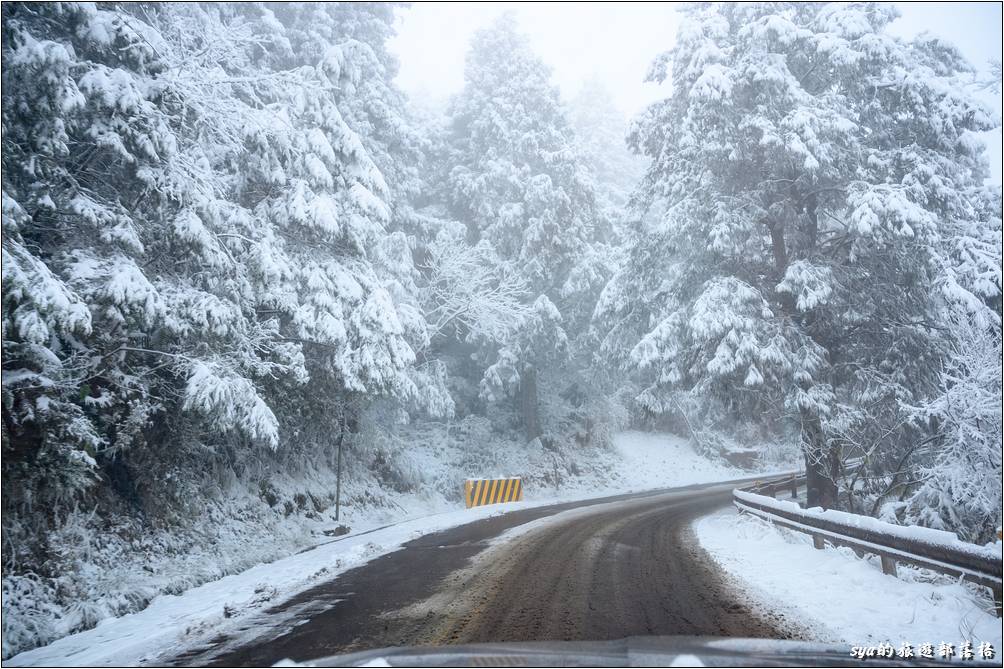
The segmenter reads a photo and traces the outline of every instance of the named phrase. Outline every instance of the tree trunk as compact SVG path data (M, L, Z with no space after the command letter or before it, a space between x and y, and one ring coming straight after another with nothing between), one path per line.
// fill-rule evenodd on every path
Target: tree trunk
M814 250L817 242L818 232L818 213L817 209L818 205L816 194L810 194L806 201L806 210L809 220L809 225L807 231L808 243L808 249L811 254Z
M352 404L347 404L342 409L337 441L336 460L336 488L335 511L335 521L340 520L340 495L342 486L343 470L343 451L346 434L350 434L358 431L358 415Z
M818 417L802 411L802 446L805 459L807 488L807 507L819 507L825 509L835 509L839 507L837 481L839 470L839 459L835 450L828 445Z
M520 411L527 438L530 442L540 436L537 391L537 379L536 370L528 367L523 369L520 380Z
M771 221L768 224L772 245L772 252L774 259L776 268L780 277L784 277L788 264L788 254L785 239L785 232L783 223L779 221Z

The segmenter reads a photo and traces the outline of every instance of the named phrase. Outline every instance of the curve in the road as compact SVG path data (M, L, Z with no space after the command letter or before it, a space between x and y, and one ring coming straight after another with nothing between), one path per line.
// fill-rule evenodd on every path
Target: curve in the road
M790 638L793 630L781 617L763 617L749 610L724 580L690 532L691 520L729 503L732 485L693 486L659 494L631 495L524 510L494 517L416 539L402 548L307 591L247 621L244 636L221 637L196 652L177 658L177 663L222 666L269 665L286 658L305 660L351 651L391 646L501 641L554 640L601 640L652 634L670 634ZM493 546L490 541L511 528L576 508Z

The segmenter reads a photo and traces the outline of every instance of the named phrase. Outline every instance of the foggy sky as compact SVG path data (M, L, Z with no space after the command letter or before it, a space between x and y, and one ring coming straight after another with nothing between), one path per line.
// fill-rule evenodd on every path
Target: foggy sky
M552 67L555 80L566 99L576 94L584 81L595 75L612 93L627 117L667 94L665 88L643 81L651 59L672 46L678 22L675 6L670 3L458 3L420 2L399 11L398 34L389 45L400 59L400 73L396 82L418 103L438 106L462 88L464 59L473 32L491 23L502 11L513 10L536 52ZM902 15L890 29L905 38L927 31L953 42L980 71L986 72L989 59L1001 57L1001 3L896 3ZM1001 130L990 137L992 167L996 182L1001 180ZM1000 98L996 98L996 108L1000 111Z

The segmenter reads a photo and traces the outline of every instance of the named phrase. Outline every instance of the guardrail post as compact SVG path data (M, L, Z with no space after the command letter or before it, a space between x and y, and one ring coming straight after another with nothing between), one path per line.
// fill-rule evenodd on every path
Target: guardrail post
M772 498L776 498L776 486L772 483L766 486L764 493Z
M892 558L881 554L880 558L882 570L885 575L897 576L897 570L896 561Z
M1002 617L1002 610L1004 610L1004 605L1002 605L1002 600L1004 600L1004 593L1001 586L992 587L995 612L998 618Z
M791 498L793 499L797 498L798 492L798 487L796 483L796 476L793 474L791 478L790 485Z
M821 550L824 549L824 541L822 537L818 535L812 535L814 548Z

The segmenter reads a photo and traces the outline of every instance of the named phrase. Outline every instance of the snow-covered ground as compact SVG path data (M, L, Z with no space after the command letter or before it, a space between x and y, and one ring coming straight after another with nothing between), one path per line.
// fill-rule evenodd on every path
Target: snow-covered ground
M323 544L313 549L193 588L179 595L160 595L143 611L116 618L105 619L92 629L65 637L46 646L19 654L5 662L4 666L123 666L146 663L157 664L168 652L173 653L196 639L203 638L224 622L278 602L322 579L326 579L398 548L404 543L421 535L531 505L525 502L435 514L369 532L362 532Z
M956 644L969 639L975 649L981 641L991 642L999 652L1002 646L1002 623L992 612L990 599L944 577L931 577L918 570L900 565L898 578L884 575L876 557L858 558L850 548L814 550L810 536L779 528L749 514L739 515L733 508L694 521L694 530L702 547L728 572L756 607L782 612L811 632L817 640L870 646L886 642L897 648L905 641L916 648L927 641L937 647L942 641Z
M103 620L94 628L68 636L45 646L21 653L4 662L5 666L56 665L85 666L157 664L184 648L206 640L223 626L232 627L243 617L267 605L277 604L310 586L399 548L402 544L421 535L522 508L620 493L726 480L751 473L699 456L687 440L673 435L627 432L616 435L613 452L606 452L595 470L603 472L602 480L589 475L563 480L558 487L539 488L527 487L524 502L469 509L457 508L443 512L444 500L439 497L417 498L406 500L412 516L402 513L398 521L385 527L386 513L371 517L369 523L361 516L354 521L359 531L339 539L320 542L318 547L204 584L177 595L161 595L153 599L147 609L128 615ZM430 469L435 465L431 458L425 458ZM516 473L491 471L485 475Z
M724 480L746 476L751 473L716 461L711 461L696 453L688 440L677 436L630 431L617 434L613 441L620 460L616 461L617 482L610 487L619 491L630 490L644 490L665 487Z

